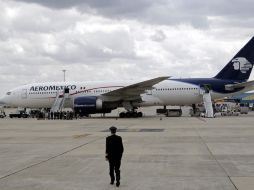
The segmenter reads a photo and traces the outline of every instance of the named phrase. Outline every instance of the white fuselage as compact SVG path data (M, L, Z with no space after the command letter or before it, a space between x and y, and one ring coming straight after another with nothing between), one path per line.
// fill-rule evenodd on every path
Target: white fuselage
M54 102L56 97L59 92L62 93L65 86L70 89L69 98L65 103L65 107L73 108L73 101L76 97L85 96L95 96L99 97L103 94L117 89L132 84L131 82L127 83L119 82L83 82L52 82L50 83L38 83L21 86L8 92L3 99L5 103L9 104L9 105L18 107L39 108L50 108ZM202 98L201 91L200 87L196 85L172 80L167 80L154 85L153 90L147 90L147 93L141 94L142 102L133 102L133 106L141 107L146 106L152 106L175 105L189 105L202 102ZM225 94L211 92L212 99L220 98L225 96Z

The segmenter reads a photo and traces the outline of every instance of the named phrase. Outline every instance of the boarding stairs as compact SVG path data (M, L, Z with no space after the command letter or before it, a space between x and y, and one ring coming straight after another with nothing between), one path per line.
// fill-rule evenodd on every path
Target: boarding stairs
M205 89L204 91L203 89L201 93L203 97L203 101L205 109L205 117L212 118L214 117L213 105L212 102L211 95L209 90Z
M60 92L62 91L58 91L54 102L50 110L50 112L57 112L61 111L64 105L65 101L69 96L69 89L64 89L64 91Z

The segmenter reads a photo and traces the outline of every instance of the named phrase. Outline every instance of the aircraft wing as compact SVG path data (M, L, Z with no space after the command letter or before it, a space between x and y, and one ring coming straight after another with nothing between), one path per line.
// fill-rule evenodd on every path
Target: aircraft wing
M243 82L242 83L230 84L225 85L225 89L228 90L232 90L240 88L249 87L251 87L251 85L254 89L254 79L253 81Z
M169 78L169 76L164 76L166 77L159 77L141 82L137 83L127 86L117 89L113 91L102 94L103 96L112 97L116 99L123 100L133 100L140 99L140 95L144 93L145 93L146 90L150 90L153 89L153 85L154 85Z

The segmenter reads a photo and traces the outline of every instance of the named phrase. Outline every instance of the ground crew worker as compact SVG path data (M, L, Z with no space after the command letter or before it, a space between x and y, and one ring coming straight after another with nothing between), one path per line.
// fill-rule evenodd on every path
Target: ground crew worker
M120 136L116 135L116 132L117 128L113 126L109 128L111 132L111 136L108 136L106 139L106 160L110 161L109 162L109 173L111 180L110 184L113 185L116 178L116 186L119 187L120 185L120 171L121 161L122 155L124 150L122 142L122 138ZM116 177L114 174L115 171Z

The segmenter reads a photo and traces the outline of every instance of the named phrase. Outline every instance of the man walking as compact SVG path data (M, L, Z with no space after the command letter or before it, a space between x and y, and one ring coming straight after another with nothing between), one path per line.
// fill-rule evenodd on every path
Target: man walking
M120 136L116 135L116 132L117 128L113 126L109 128L111 132L111 136L108 136L106 139L106 158L109 162L109 167L111 180L110 184L113 185L116 178L116 186L119 187L120 185L120 171L121 161L122 155L124 150L122 142L122 138ZM116 177L114 174L115 171Z

